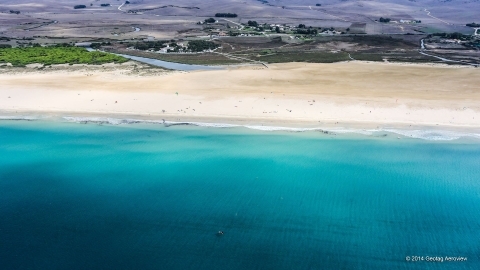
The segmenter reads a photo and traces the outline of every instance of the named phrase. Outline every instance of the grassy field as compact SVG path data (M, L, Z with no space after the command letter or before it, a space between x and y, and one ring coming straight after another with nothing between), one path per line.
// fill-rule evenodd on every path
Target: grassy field
M356 59L354 60L365 61L383 61L383 56L382 54L366 53L351 53L352 58Z
M342 52L335 53L325 52L281 52L272 54L260 56L258 55L249 57L249 59L271 63L296 62L322 63L331 63L349 60L348 53Z
M93 64L95 65L107 63L122 63L128 61L128 59L107 53L101 52L88 52L85 48L71 47L28 47L26 48L8 48L0 49L0 63L10 63L15 66L19 67L35 63L47 65L60 64Z
M403 62L418 63L422 63L433 62L431 63L439 62L438 59L431 57L422 55L417 52L413 51L412 52L398 53L369 53L359 52L351 53L351 55L355 60L364 61L382 61L386 60L392 62Z
M238 56L257 61L261 61L269 63L303 62L318 63L330 63L350 60L349 59L348 54L344 52L335 53L323 52L279 52L271 54L263 55L254 52L250 54L231 54L234 56ZM194 54L162 54L139 51L127 50L116 50L113 52L156 59L172 62L188 64L211 65L218 65L239 64L247 62L245 61L241 61L228 58L222 55L212 53Z

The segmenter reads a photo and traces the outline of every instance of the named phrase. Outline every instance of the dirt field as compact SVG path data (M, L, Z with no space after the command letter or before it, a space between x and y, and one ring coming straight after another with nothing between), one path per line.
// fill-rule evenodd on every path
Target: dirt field
M420 2L384 0L378 1L353 1L329 0L321 1L321 7L305 0L278 0L265 3L255 0L232 1L222 0L217 1L179 0L174 2L163 0L132 0L128 5L121 1L111 1L111 6L101 8L99 0L87 0L77 3L67 0L43 0L39 1L25 0L4 0L0 6L0 45L19 46L31 43L50 44L92 41L97 42L127 43L136 40L151 39L155 40L166 39L185 40L203 38L210 38L211 31L229 31L230 27L253 20L259 23L293 26L302 24L323 29L333 27L346 34L331 36L326 35L310 38L297 39L288 34L269 33L258 37L217 37L216 41L222 46L217 52L268 62L289 61L323 62L342 61L355 55L355 59L379 61L430 61L439 62L439 59L417 54L421 40L429 33L442 32L459 32L472 35L474 30L464 25L478 19L476 10L480 10L480 1L470 1L459 3L451 1L424 0ZM183 56L173 55L162 55L154 58L187 63L227 64L239 62L228 57L217 55ZM435 55L475 63L475 59L480 58L478 48L469 51L453 49L432 51ZM217 18L218 22L207 27L197 23L213 16L218 12L233 12L239 15L235 18ZM377 21L380 17L391 18L391 23L381 23ZM73 9L74 4L84 4L87 8ZM401 20L418 20L422 23L405 23Z
M101 7L100 2L93 0L80 1L87 8L74 10L73 6L78 3L66 0L55 1L51 0L34 1L30 0L3 0L0 9L0 34L10 36L27 37L48 35L53 36L97 37L126 38L147 36L164 37L176 37L182 31L193 29L202 29L195 24L213 15L217 12L236 12L239 18L232 18L237 22L246 22L250 20L256 20L262 23L274 23L298 25L302 23L316 27L349 27L358 32L364 31L368 34L400 34L410 32L414 29L426 32L433 31L449 31L466 32L470 30L464 25L477 19L480 2L470 1L460 3L448 1L424 0L420 2L384 0L375 2L359 1L324 0L319 8L309 1L303 0L288 1L284 0L272 1L266 4L256 0L234 1L221 0L217 1L195 1L179 0L174 2L163 0L131 0L130 4L121 6L124 1L111 1L110 7ZM398 23L382 24L375 21L383 16L396 20L422 20L420 25ZM20 11L20 14L10 14L10 10ZM141 27L141 31L135 32L132 27Z

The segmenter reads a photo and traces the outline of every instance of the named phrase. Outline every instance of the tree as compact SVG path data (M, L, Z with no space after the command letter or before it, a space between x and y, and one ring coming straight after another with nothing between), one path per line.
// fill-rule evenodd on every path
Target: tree
M248 26L254 27L258 27L258 23L255 21L250 21L250 20L247 22Z
M275 28L276 33L280 33L280 29L277 25Z
M147 41L145 42L138 42L134 44L130 44L131 47L132 45L135 49L142 50L147 50L152 49L157 51L161 49L166 47L166 45L164 45L170 41ZM105 43L105 42L100 45L111 45L111 43L109 42ZM92 43L92 48L94 48L93 45Z
M304 28L300 28L296 30L297 35L298 34L307 35L315 35L319 32L318 31L317 29L314 29L310 27L311 28L306 29Z
M461 33L457 32L453 32L455 33L434 33L430 35L429 36L429 37L434 36L438 36L442 38L449 39L457 39L465 41L473 39L471 35L465 35Z
M220 45L215 44L214 42L202 40L196 40L192 41L189 41L188 46L187 46L189 51L196 52L201 52L207 50L212 50L218 47Z
M382 17L378 20L383 23L387 23L390 22L391 19L389 18L384 18Z
M205 19L205 23L214 23L217 21L213 18L208 18L210 19Z
M304 24L299 24L298 28L306 28L306 25Z
M134 46L135 49L140 50L148 50L149 48L149 46L147 44L143 43L136 43Z
M215 17L229 17L233 18L237 17L237 14L233 13L217 13L216 12Z

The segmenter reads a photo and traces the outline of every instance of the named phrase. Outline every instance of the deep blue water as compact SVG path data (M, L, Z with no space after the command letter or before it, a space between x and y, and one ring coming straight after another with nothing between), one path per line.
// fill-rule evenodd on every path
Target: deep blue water
M480 143L472 141L435 142L416 139L397 140L390 136L378 138L348 135L335 136L314 132L296 133L255 131L239 128L228 129L197 127L165 127L158 125L134 125L122 126L45 122L14 122L2 121L0 128L0 269L480 269ZM406 256L460 256L468 258L466 262L406 262ZM215 235L220 229L225 235Z

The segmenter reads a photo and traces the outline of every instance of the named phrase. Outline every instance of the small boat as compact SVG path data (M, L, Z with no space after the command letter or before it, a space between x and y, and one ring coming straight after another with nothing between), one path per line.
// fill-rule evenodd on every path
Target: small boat
M217 235L221 236L222 235L225 233L222 231L218 231Z

